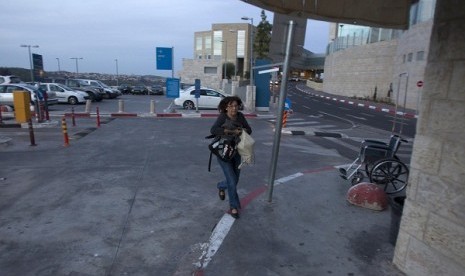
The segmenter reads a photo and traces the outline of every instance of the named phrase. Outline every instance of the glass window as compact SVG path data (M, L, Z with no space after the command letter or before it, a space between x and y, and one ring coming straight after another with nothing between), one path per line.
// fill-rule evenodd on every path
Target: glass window
M218 70L217 67L204 67L204 73L207 74L217 74Z
M424 60L424 51L418 51L416 55L416 60L419 61Z
M221 56L222 54L222 43L221 41L223 40L222 31L214 31L213 34L214 43L213 48L213 55L216 56Z
M409 53L408 56L407 60L409 61L407 62L411 62L413 57L413 53Z
M236 49L237 47L237 52L236 54L238 58L243 57L244 57L245 53L245 33L246 33L245 30L238 30L237 33L237 42Z
M205 49L211 49L211 38L212 37L209 36L205 37Z
M203 37L200 36L196 37L196 50L202 50L202 38Z

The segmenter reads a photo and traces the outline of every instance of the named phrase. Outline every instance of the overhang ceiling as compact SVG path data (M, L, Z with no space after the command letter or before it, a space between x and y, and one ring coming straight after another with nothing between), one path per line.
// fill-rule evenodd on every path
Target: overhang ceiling
M240 0L266 10L295 17L300 17L317 20L367 26L388 28L393 29L407 29L409 25L409 13L411 4L419 0Z

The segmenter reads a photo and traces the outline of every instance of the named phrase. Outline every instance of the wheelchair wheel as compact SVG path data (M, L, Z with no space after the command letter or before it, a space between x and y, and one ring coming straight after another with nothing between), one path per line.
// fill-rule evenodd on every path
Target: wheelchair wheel
M370 181L380 185L384 185L384 191L388 194L393 194L402 191L407 185L409 171L406 165L400 161L393 158L391 159L383 159L378 161L374 164L372 169L369 174Z

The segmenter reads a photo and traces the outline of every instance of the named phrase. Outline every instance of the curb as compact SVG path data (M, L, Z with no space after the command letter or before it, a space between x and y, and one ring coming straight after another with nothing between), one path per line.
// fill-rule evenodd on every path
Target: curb
M355 105L359 107L371 109L376 111L389 113L391 114L395 114L409 118L418 118L418 115L411 113L406 113L398 111L394 109L367 104L359 102L355 100L350 100L334 97L336 96L329 96L317 93L307 91L297 86L295 87L300 91L313 96L323 98L329 100L337 101L343 103L345 103L351 105Z

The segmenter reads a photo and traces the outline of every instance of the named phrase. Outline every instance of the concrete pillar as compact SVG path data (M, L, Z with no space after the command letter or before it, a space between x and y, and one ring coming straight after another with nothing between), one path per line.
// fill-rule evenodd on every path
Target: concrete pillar
M465 275L465 157L464 153L465 141L465 83L465 1L437 0L436 9L430 44L429 54L425 73L423 94L421 99L419 117L413 151L407 194L394 256L394 263L408 275Z
M246 93L246 97L245 106L248 111L253 112L255 111L255 99L256 95L255 86L248 85L247 88Z

